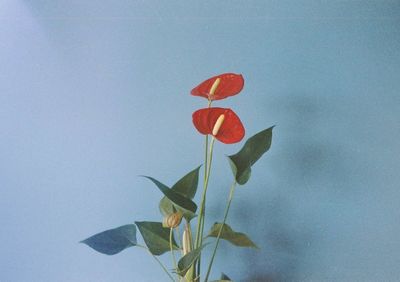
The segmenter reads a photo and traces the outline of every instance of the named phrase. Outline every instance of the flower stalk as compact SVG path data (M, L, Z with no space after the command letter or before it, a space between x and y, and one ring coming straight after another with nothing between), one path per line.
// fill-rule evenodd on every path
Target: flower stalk
M214 139L213 137L210 143L210 148L208 158L207 170L205 179L201 201L199 215L196 237L195 246L196 249L202 246L202 242L204 230L206 197L208 186L211 169L213 153L213 149L215 141L215 137ZM201 267L201 254L200 254L198 259L197 270L198 275L200 275Z
M172 258L174 269L176 272L177 270L177 266L176 259L174 251L172 242L173 236L173 232L174 228L172 227L171 226L170 231L169 240L171 256Z
M171 281L175 282L175 280L169 272L164 264L153 254L151 252L147 247L139 244L135 245L140 248L145 249L157 262L160 266L170 279Z
M234 182L231 186L230 190L227 205L224 214L224 216L222 224L219 230L214 249L210 260L205 278L205 280L203 281L207 282L210 274L213 263L216 253L219 243L223 228L226 222L229 211L233 197L236 185L236 181L234 181Z

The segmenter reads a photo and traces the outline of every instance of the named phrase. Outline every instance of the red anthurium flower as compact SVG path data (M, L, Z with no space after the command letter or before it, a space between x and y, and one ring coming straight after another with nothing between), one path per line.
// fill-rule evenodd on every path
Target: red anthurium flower
M231 73L225 73L208 79L203 82L193 89L192 88L191 94L195 96L199 96L204 97L210 100L210 101L224 99L224 98L238 94L243 88L244 84L244 80L242 76L243 75Z
M224 108L213 107L211 108L206 108L195 111L192 116L194 125L199 132L205 135L208 134L213 135L215 138L223 143L228 144L236 143L242 140L245 134L245 130L238 116L230 109Z

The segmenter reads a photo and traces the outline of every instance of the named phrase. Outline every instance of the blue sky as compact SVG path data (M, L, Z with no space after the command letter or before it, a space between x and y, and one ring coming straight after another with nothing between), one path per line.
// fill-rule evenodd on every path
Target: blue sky
M46 1L5 1L0 2L0 180L0 213L1 281L159 281L164 275L152 259L133 247L113 257L102 256L77 242L97 232L139 220L161 221L157 206L161 194L137 175L151 175L170 185L184 174L201 164L203 139L192 126L191 115L194 110L205 106L205 100L189 95L190 90L204 79L223 72L243 73L246 87L241 94L215 104L234 109L242 119L248 136L275 124L272 150L254 168L251 181L236 193L229 222L239 230L245 231L262 247L260 251L237 249L223 243L213 273L216 278L222 270L236 281L294 280L299 281L395 281L400 279L399 209L400 99L398 94L400 89L400 6L398 1ZM211 180L208 226L220 218L232 177L224 155L236 152L242 144L227 146L216 144L215 170Z

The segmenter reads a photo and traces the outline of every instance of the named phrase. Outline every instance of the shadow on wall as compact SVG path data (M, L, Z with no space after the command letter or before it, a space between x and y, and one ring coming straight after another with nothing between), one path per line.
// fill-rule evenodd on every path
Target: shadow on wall
M268 173L274 179L266 184L252 183L256 191L265 191L254 204L258 209L246 209L246 203L238 201L231 218L241 224L248 222L255 223L257 218L262 214L262 221L257 220L257 224L252 232L252 237L259 244L261 251L246 252L242 261L246 269L251 269L253 273L246 273L244 281L302 281L307 280L307 275L312 267L313 262L308 254L313 253L316 244L323 234L317 230L318 214L324 212L316 201L315 193L322 193L322 197L328 197L332 191L326 190L324 183L336 181L337 173L331 173L332 169L343 174L344 170L335 144L327 139L334 138L335 132L326 135L326 127L329 127L329 114L327 119L324 110L325 104L315 99L297 96L288 100L280 101L286 103L277 115L280 119L276 128L273 143L274 154L273 158L268 158Z
M257 230L257 236L253 238L258 244L261 250L247 253L242 262L248 265L245 269L252 269L252 273L246 275L247 277L244 281L278 281L295 279L298 269L298 262L301 258L305 240L309 240L305 234L300 234L300 230L292 230L288 223L292 220L290 213L290 205L287 204L284 199L275 198L263 207L261 201L258 205L261 209L260 214L267 214L271 215L267 220L258 223ZM251 217L256 216L255 212ZM242 221L243 217L237 220ZM235 217L240 215L235 213Z

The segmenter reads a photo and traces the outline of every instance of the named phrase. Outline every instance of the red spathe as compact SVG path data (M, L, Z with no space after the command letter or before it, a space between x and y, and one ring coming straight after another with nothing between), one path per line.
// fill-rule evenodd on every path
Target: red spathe
M238 94L243 88L244 84L244 80L242 74L226 73L225 74L221 74L208 79L203 82L197 86L191 91L191 95L204 97L210 100L219 100L231 96ZM220 82L213 95L210 95L211 88L214 83L219 77Z
M193 123L196 128L200 133L205 135L208 134L212 135L213 129L218 118L223 114L225 117L223 122L217 133L214 137L218 140L223 143L228 144L236 143L242 140L245 134L245 130L243 125L239 118L231 109L225 108L211 107L213 108L206 108L195 111L192 116L193 118Z

